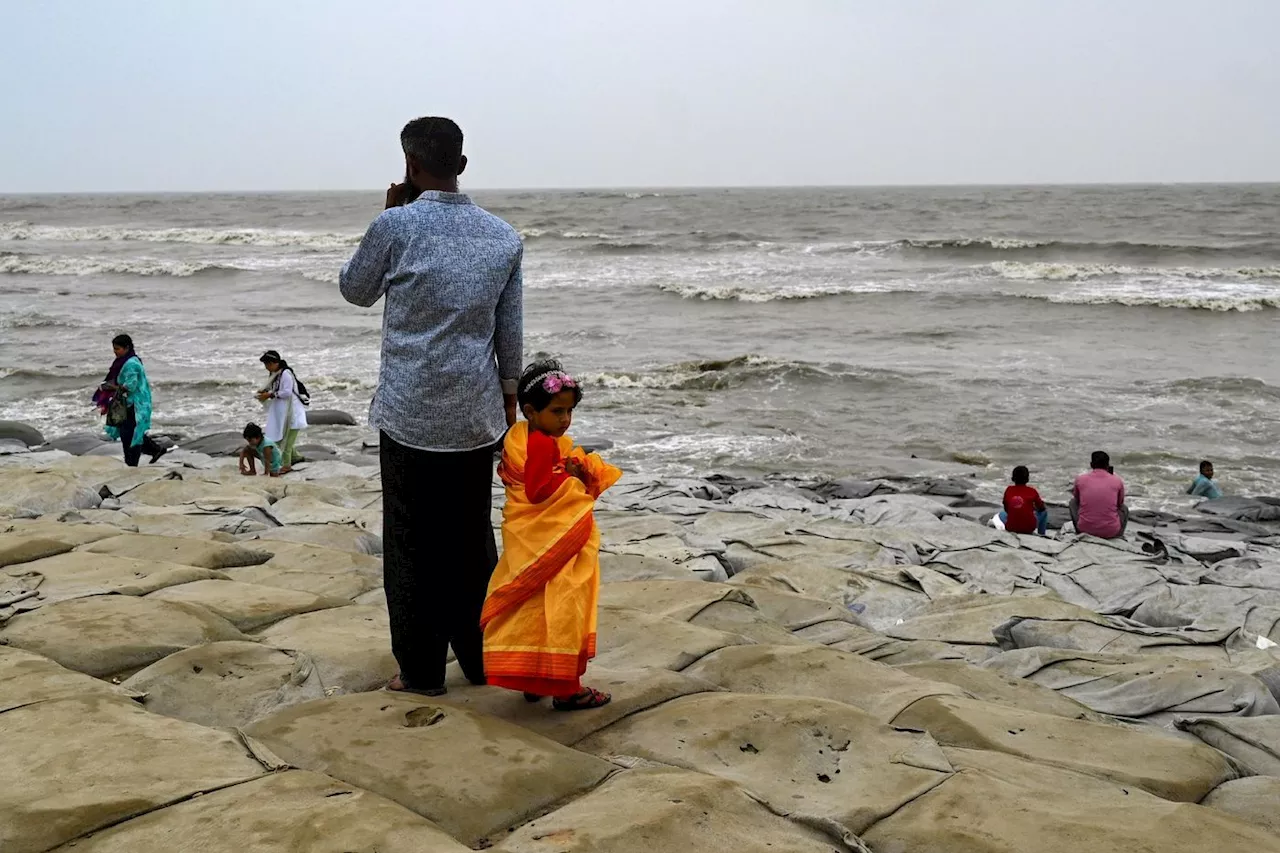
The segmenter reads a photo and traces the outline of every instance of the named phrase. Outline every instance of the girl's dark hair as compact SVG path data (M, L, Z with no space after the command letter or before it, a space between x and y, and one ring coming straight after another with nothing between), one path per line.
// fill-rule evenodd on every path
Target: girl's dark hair
M1014 468L1012 472L1012 482L1016 485L1026 485L1029 481L1029 471L1027 467L1021 465Z
M134 349L134 344L132 338L127 334L121 334L112 339L112 346L119 347L129 350Z
M543 383L547 376L557 374L566 374L559 360L548 359L532 363L526 367L519 380L517 398L519 406L531 405L535 411L542 411L549 405L555 395L545 389ZM575 405L579 404L583 396L581 387L576 383L572 387L565 389L573 392Z
M243 436L246 440L265 437L261 428L261 427L254 423L248 423L244 429Z

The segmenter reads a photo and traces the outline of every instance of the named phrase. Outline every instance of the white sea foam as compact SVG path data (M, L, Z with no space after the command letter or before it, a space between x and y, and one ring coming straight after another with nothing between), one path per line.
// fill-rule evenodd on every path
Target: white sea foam
M187 277L217 266L212 264L144 258L69 257L26 255L0 255L0 273L60 276L82 276L108 274L121 274L147 276L166 276Z
M109 226L69 227L37 225L22 221L0 223L0 240L67 242L130 242L260 246L267 247L298 247L312 249L346 249L359 243L362 235L357 233L314 232L247 228L222 229L200 228L173 228L153 229Z
M1086 290L1046 294L1032 293L1011 293L1005 295L1031 299L1038 299L1058 304L1089 305L1113 305L1203 310L1223 312L1233 311L1244 312L1272 309L1280 309L1280 290L1267 295L1238 293L1183 293L1124 290Z
M860 281L859 282L755 287L732 284L702 285L689 283L667 283L658 285L660 290L678 295L682 298L706 301L735 301L749 303L764 303L778 301L801 300L848 295L915 291L915 287L899 282L882 282Z
M1060 281L1102 278L1177 278L1197 280L1230 279L1252 280L1257 279L1280 279L1280 267L1273 266L1267 267L1216 268L1208 267L1136 267L1123 265L1092 263L1069 263L996 261L986 266L1002 278L1017 280L1037 280Z

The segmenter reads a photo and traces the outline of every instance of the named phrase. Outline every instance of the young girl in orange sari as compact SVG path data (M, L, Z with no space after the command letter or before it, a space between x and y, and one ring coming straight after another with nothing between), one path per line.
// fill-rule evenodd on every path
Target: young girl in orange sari
M594 500L621 477L620 471L576 447L566 434L583 393L578 383L565 373L558 362L544 361L527 367L518 385L518 401L526 420L513 427L506 436L499 475L507 489L502 532L504 552L490 582L480 624L484 631L484 665L488 684L523 692L530 702L551 695L555 710L580 710L605 706L611 696L580 684L588 662L595 655L599 574L598 554L600 538L593 516Z

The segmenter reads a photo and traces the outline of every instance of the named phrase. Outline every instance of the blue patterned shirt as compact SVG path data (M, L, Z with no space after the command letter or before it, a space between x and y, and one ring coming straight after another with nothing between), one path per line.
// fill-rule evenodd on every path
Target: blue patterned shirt
M430 191L411 204L386 210L371 225L356 252L340 272L340 292L348 302L368 308L385 296L379 382L370 408L369 423L406 447L432 451L467 451L495 444L506 431L503 392L513 393L522 368L522 245L518 234L508 223L473 204L467 195Z

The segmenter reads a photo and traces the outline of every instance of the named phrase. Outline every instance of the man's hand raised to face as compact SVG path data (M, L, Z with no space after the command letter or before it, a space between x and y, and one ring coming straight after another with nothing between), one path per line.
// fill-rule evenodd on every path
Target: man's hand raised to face
M407 182L403 183L393 183L389 187L387 191L385 209L402 206L407 203L410 192L410 186Z

